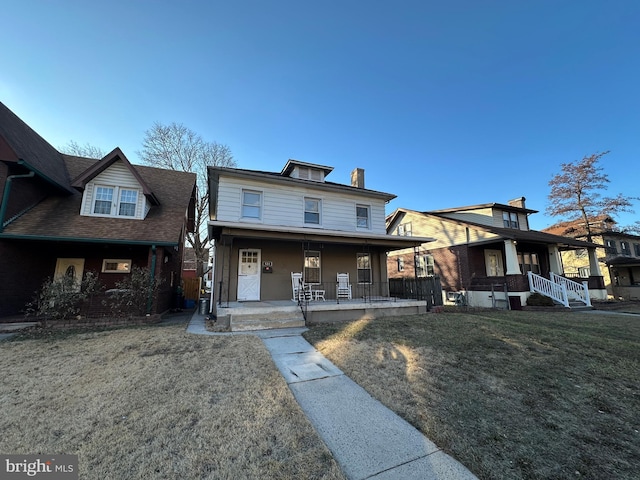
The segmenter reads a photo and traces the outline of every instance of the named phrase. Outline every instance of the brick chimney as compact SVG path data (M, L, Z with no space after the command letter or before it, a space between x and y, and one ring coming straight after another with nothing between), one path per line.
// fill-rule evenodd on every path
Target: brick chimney
M525 206L525 202L526 198L524 197L521 197L507 201L510 206L521 208L526 208Z
M364 169L360 168L355 168L351 173L351 186L363 189L365 188L364 179Z

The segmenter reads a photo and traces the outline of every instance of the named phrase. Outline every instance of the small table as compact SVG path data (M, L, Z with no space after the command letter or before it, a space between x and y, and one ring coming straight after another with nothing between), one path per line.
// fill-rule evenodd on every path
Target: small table
M325 290L312 290L313 299L317 301L321 299L324 301L325 301Z

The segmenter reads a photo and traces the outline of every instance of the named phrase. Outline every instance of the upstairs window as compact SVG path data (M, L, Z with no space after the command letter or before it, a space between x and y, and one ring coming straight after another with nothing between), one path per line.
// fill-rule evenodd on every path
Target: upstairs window
M119 187L105 186L96 185L94 193L93 206L91 212L95 215L105 216L136 217L139 192L137 190Z
M605 247L606 253L611 254L618 254L616 244L614 240L606 240L605 243Z
M250 218L259 219L261 218L262 202L262 193L255 191L243 190L242 195L242 218Z
M320 224L321 204L321 200L312 198L304 198L304 224L313 224L318 225Z
M412 226L411 222L410 222L403 224L399 225L397 231L399 236L412 236Z
M505 228L519 229L519 226L517 213L513 212L503 212L503 223Z
M621 249L621 254L625 256L631 256L630 247L629 248L629 243L625 241L621 241L620 243Z
M358 228L370 228L370 210L369 206L361 205L356 205L356 218L357 222L356 224Z
M640 244L636 243L634 245L635 256L640 257Z

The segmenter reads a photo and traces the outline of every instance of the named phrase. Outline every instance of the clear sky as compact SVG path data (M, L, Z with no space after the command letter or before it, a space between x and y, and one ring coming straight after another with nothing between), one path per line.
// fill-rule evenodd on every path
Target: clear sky
M612 151L600 161L611 181L607 194L640 195L640 0L450 0L200 1L53 1L3 0L0 34L0 100L53 145L60 148L71 140L94 145L108 151L117 146L136 164L144 133L155 122L181 122L207 139L230 145L240 168L280 171L289 158L335 167L328 180L347 184L353 167L365 168L366 187L398 195L386 212L403 207L422 211L527 197L527 207L541 211L530 218L532 228L541 229L556 221L545 215L549 179L560 170L559 163L575 161L595 152ZM617 218L623 226L640 219L640 202L635 203L636 214Z

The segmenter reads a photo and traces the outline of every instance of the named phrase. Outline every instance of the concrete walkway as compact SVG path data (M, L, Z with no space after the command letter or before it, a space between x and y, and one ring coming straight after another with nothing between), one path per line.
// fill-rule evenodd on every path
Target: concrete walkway
M412 426L372 397L362 388L345 375L301 336L307 328L295 328L233 333L257 335L263 340L277 367L287 382L297 401L347 477L354 480L367 479L385 480L398 479L476 479L468 469L444 452ZM212 335L231 335L227 333L208 332L205 328L203 316L196 313L192 318L187 329L190 333Z

